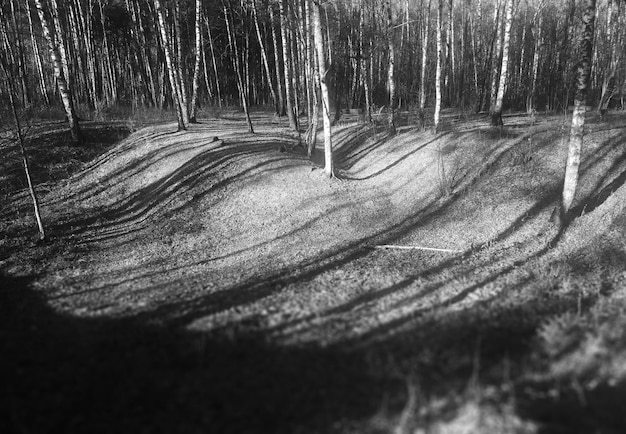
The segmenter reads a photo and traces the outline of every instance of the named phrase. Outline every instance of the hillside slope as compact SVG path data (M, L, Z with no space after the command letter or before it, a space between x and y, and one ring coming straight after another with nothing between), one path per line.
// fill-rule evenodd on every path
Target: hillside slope
M2 271L12 276L32 276L30 286L50 312L75 321L112 321L143 335L136 327L161 327L192 336L189 351L203 359L224 342L261 342L270 346L263 354L301 349L335 359L335 350L358 363L357 378L392 381L366 398L347 406L370 414L383 393L392 397L388 416L338 416L312 407L315 417L357 419L361 431L394 428L405 398L403 381L415 382L432 397L423 402L426 414L443 412L434 401L463 389L476 366L476 352L480 352L483 382L501 385L504 369L513 370L517 381L525 381L537 334L551 320L574 310L579 316L592 311L603 299L620 300L626 288L623 196L626 165L624 118L616 115L607 122L591 119L586 137L577 210L587 213L561 234L549 219L559 200L569 123L560 116L536 120L523 116L510 116L503 131L485 126L485 119L448 119L449 130L437 135L403 126L393 138L357 124L341 125L334 133L337 179L325 179L322 168L307 159L297 137L283 126L257 119L256 135L242 133L244 122L236 115L191 126L188 132L176 134L174 124L147 127L137 132L44 195L42 205L53 243L24 250L14 250L15 236L3 239ZM25 220L13 221L4 213L8 234L24 234ZM296 365L322 376L335 362L316 369L298 355ZM245 363L248 376L279 375L263 364L257 369ZM345 398L339 384L326 385L340 400ZM27 212L26 196L17 195L15 206ZM345 431L343 421L332 430L326 425L321 431ZM544 419L529 408L529 418ZM174 377L189 386L193 379ZM622 381L618 371L611 371L615 381Z

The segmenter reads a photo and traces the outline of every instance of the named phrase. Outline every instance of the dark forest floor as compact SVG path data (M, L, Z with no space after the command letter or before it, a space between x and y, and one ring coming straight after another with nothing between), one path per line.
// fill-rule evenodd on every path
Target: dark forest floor
M574 223L562 232L549 219L559 199L569 131L569 117L508 115L503 129L489 127L487 117L447 112L442 133L420 132L406 116L394 137L347 116L334 131L336 179L324 178L318 153L311 162L286 122L258 112L253 118L257 134L248 134L241 114L225 112L177 134L174 122L138 128L128 122L84 124L89 139L85 147L70 146L60 123L33 127L27 137L50 241L39 245L14 143L6 137L0 146L3 178L0 217L0 363L3 432L63 432L532 433L625 432L626 418L620 406L626 395L626 116L620 112L600 118L589 114Z

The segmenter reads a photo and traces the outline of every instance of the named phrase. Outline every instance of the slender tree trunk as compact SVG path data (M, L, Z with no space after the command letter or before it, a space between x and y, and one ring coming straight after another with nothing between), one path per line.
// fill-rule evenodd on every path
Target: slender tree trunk
M253 17L257 36L261 52L263 63L265 69L268 85L273 102L275 106L277 116L280 112L279 107L279 103L273 84L266 50L259 25L257 8L256 4L256 0L252 0L252 5Z
M31 13L30 1L26 1L26 11L29 24L29 28L33 53L33 57L38 75L40 91L44 100L45 105L48 106L50 105L50 100L46 86L45 77L41 60L41 57L38 46L34 31L32 18Z
M419 120L422 131L425 129L425 114L424 112L426 104L426 84L427 62L427 56L430 27L430 18L431 0L429 0L425 13L425 24L422 30L422 51L420 75L420 89L419 112Z
M453 99L454 91L456 83L454 73L455 64L454 35L453 0L449 0L448 15L447 47L446 68L445 72L446 76L445 81L444 79L445 86L447 105L450 106L457 104Z
M89 16L86 20L83 6L80 1L76 1L76 7L81 29L84 39L84 43L86 58L85 60L88 77L88 92L91 105L97 110L99 110L99 98L97 90L96 73L96 64L94 52L92 33L92 21Z
M569 142L560 213L560 224L565 225L568 221L568 214L574 199L578 181L578 173L582 148L584 130L587 92L591 68L593 45L594 25L596 0L585 0L584 5L585 7L582 20L583 28L580 49L580 61L577 70L576 91L574 109Z
M371 55L365 56L364 50L365 26L365 9L364 0L360 0L359 23L359 29L360 59L361 65L360 69L361 75L361 80L363 84L365 96L365 118L367 123L371 125L372 119L371 111L372 101L371 88L370 83L371 77L368 73L369 71L367 63L367 59L371 60Z
M436 95L435 99L434 128L436 132L439 130L442 95L441 87L442 65L442 4L443 0L438 0L437 15L437 25L436 38L437 46L436 67L435 90Z
M108 78L108 96L109 104L115 104L117 101L117 90L116 77L111 56L111 52L108 40L105 24L105 16L102 4L102 0L98 0L98 3L100 11L100 23L102 28L103 40L104 44L103 48L105 65Z
M288 13L284 5L284 0L278 0L279 8L281 30L282 48L284 71L285 83L286 105L290 128L294 130L298 129L297 121L293 107L293 97L291 69L291 62L290 43L287 30L288 22L286 14Z
M57 48L60 56L60 59L63 70L64 76L69 87L71 87L72 82L72 78L70 74L67 57L66 50L66 44L64 36L64 32L61 26L60 21L57 0L52 0L50 1L53 23L55 30L54 36L56 41Z
M494 109L497 96L500 70L501 64L502 42L502 22L500 2L498 2L498 7L495 13L495 51L492 55L492 63L491 86L490 88L491 92L489 101L490 107L490 113L493 117L493 109Z
M205 17L205 24L207 28L209 42L211 53L212 58L212 62L215 78L216 88L218 99L218 106L222 108L222 100L221 87L219 77L218 70L215 53L213 40L209 23L208 18Z
M330 101L326 79L327 81L326 52L324 45L320 16L320 5L317 0L313 0L313 6L312 4L314 35L317 54L322 102L322 114L324 129L325 168L325 173L329 178L334 176L334 172L332 152L332 141L330 111Z
M192 82L192 96L190 110L191 110L190 117L190 123L198 123L196 118L197 110L198 92L199 84L200 68L202 44L201 37L202 39L201 28L202 0L195 0L195 46L196 50L195 54L194 71Z
M223 5L223 9L226 22L229 43L233 50L232 55L234 60L234 64L237 80L237 84L243 109L245 114L249 132L254 134L254 131L249 112L248 99L244 86L239 59L238 47L236 42L230 14L229 14L226 2Z
M509 59L510 38L512 19L513 0L506 0L505 9L506 7L506 13L503 44L502 49L502 58L500 72L500 76L496 100L492 112L492 118L491 122L493 126L499 126L503 125L502 118L503 101L506 88Z
M534 39L534 49L532 66L530 90L527 103L527 111L530 115L535 109L535 100L540 58L543 38L541 26L541 18L539 17L535 28L535 23L533 23L532 32Z
M70 89L64 75L64 70L56 40L51 33L49 24L42 6L41 0L34 0L37 9L45 39L47 40L57 82L57 86L63 103L67 119L69 123L73 141L80 144L82 143L82 136L79 122L74 110L73 100L71 94Z
M30 172L30 163L24 145L24 138L22 134L22 130L17 110L13 87L13 80L8 70L7 62L5 58L0 58L0 65L5 75L8 89L9 98L16 130L25 173L34 209L34 214L38 228L40 241L46 240L46 234L41 216L39 202L32 180Z
M387 0L386 8L387 10L387 32L389 56L388 63L388 77L389 105L388 127L390 134L395 134L396 130L395 123L395 101L396 97L395 84L395 49L394 32L391 0Z
M619 19L619 0L609 0L607 15L607 37L610 47L608 63L608 67L604 74L600 102L597 109L599 114L603 116L608 109L610 101L615 93L616 87L616 76L618 68L620 56L619 30L620 26Z
M184 124L187 125L190 123L189 110L189 104L187 88L186 71L183 60L182 53L183 49L182 44L182 39L180 23L180 9L179 0L174 0L174 7L173 21L174 27L174 37L170 47L173 48L176 55L172 59L174 67L174 75L176 84L178 88L179 100Z
M278 92L278 107L279 105L278 113L279 117L286 115L285 102L285 93L283 83L283 76L281 75L280 60L280 53L278 45L278 38L276 30L276 25L279 25L274 16L273 5L269 3L268 8L270 16L270 23L274 52L274 56L276 73Z
M133 0L129 1L132 6L134 20L138 28L139 43L143 48L143 52L145 61L144 64L148 80L148 84L151 96L151 101L156 108L159 105L152 64L151 60L149 44L147 44L145 34L142 17L138 5L135 5Z
M313 29L311 5L311 0L305 0L304 5L304 13L306 28L306 54L307 80L307 96L309 105L308 110L308 117L309 125L306 136L307 150L307 156L311 158L316 147L319 112L318 91L319 84L318 77L319 79L318 70L316 64L316 58L315 45L313 41Z
M471 41L472 59L473 67L474 89L477 100L477 106L480 107L480 95L479 74L478 70L479 58L477 55L476 38L476 29L475 22L473 18L473 14L470 13L470 35Z
M214 96L209 76L207 61L206 57L205 38L201 38L201 49L203 72L204 80L209 99L214 99Z
M14 39L17 51L17 70L21 87L22 100L25 105L31 102L31 99L27 81L27 74L25 64L25 54L21 36ZM16 0L11 0L10 4L13 32L17 35L22 35L21 23L17 18L19 11L19 7L16 3Z
M157 16L158 24L161 35L161 41L165 57L166 65L172 93L173 103L176 109L178 124L178 131L182 131L187 129L182 109L182 104L178 90L176 72L175 66L173 62L169 37L160 0L154 0L155 9Z

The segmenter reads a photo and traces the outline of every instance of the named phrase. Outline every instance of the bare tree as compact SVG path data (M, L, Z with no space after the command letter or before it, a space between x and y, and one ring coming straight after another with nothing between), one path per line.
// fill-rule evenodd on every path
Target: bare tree
M235 73L237 80L237 85L240 96L241 103L245 114L249 132L254 134L254 131L249 112L248 96L244 86L239 59L239 55L238 46L235 37L232 19L228 10L227 5L228 0L223 3L223 10L226 23L229 42L232 49L233 66L235 69Z
M325 172L328 177L334 177L334 172L332 150L331 122L330 117L330 101L327 83L327 76L328 70L326 64L326 53L321 26L320 13L321 6L317 0L313 0L313 5L312 9L313 19L314 37L315 41L318 63L322 104L322 113L324 129L325 168Z
M38 75L40 91L45 103L48 107L50 105L50 101L48 93L46 86L45 76L43 70L39 48L35 35L32 17L31 12L30 1L26 1L26 12L28 20L33 56L33 60L35 64Z
M287 111L290 127L296 131L298 128L296 114L294 113L293 102L292 73L291 75L291 55L289 34L288 29L287 8L284 7L284 0L278 0L279 7L283 58L285 84L286 102Z
M387 24L388 60L388 78L389 106L388 129L391 134L395 134L396 130L395 125L395 101L396 97L395 76L395 47L394 34L393 13L391 4L391 0L387 0L386 4L387 14Z
M254 22L258 41L266 74L268 85L272 99L274 103L277 116L280 112L279 107L279 102L275 92L270 71L268 58L267 53L263 39L261 33L258 17L258 13L257 9L256 0L252 0L252 9Z
M421 128L425 129L425 116L424 112L426 104L426 84L427 62L428 43L430 30L430 18L431 0L428 0L428 4L426 9L424 12L424 18L425 22L422 28L422 52L420 73L419 106L419 119Z
M185 116L183 115L182 102L178 90L176 73L176 69L172 59L171 46L168 33L160 0L154 0L154 4L161 36L161 40L166 62L167 70L171 88L173 103L176 109L178 124L178 131L186 130Z
M560 225L567 224L567 215L573 202L576 192L584 132L586 105L587 93L591 68L593 45L596 0L585 0L585 7L582 18L583 26L580 48L580 59L577 69L576 90L570 135L560 211Z
M40 241L46 240L46 235L42 219L37 195L31 177L29 160L26 151L24 143L24 139L15 101L13 79L13 73L9 71L9 64L7 60L6 53L0 51L0 67L5 75L5 79L7 84L9 99L11 107L16 131L18 138L18 143L20 148L25 174L27 181L34 208L34 213L38 228Z
M504 37L502 47L502 57L500 71L500 75L497 94L495 100L495 104L492 108L491 124L495 126L499 126L503 125L502 118L503 101L506 88L509 59L509 55L510 39L512 20L513 0L505 0L505 16Z
M607 111L611 99L617 91L616 79L616 75L622 54L620 44L619 27L620 29L619 16L620 0L609 0L607 8L607 38L610 48L608 62L609 68L605 71L602 86L602 92L600 102L598 105L598 111L602 116Z
M192 95L190 111L190 123L197 123L196 115L197 113L197 105L201 57L202 43L201 22L202 24L202 0L195 0L195 48L194 71L192 82Z
M436 68L435 89L436 95L435 99L434 128L436 132L439 129L442 98L441 82L442 70L442 4L443 0L438 0L437 13L437 20L436 39L437 45L436 49L437 53L436 60Z
M47 40L58 88L64 107L67 119L69 123L73 141L78 143L82 143L82 136L78 118L75 113L73 101L68 83L67 82L56 36L52 34L48 22L41 0L34 0L36 8L37 9L45 39Z

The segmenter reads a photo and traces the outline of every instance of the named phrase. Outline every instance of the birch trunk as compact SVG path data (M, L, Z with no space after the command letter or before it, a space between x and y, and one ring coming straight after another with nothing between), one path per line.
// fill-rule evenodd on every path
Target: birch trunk
M324 129L325 170L326 175L330 178L334 176L334 171L332 153L332 139L331 130L330 107L330 102L327 83L327 71L323 36L321 27L320 10L321 6L316 0L312 0L313 2L312 8L313 16L314 37L315 41L318 62L320 86L322 101L322 114Z
M249 112L248 101L248 96L246 93L244 86L239 59L239 52L233 29L233 24L225 2L223 5L223 10L226 22L229 43L233 51L232 53L235 71L236 72L237 84L243 109L245 114L249 132L254 134L254 131Z
M441 90L442 60L442 4L443 0L438 0L437 17L437 22L436 41L437 45L436 66L435 91L436 91L434 119L434 128L436 133L439 129L442 94Z
M566 225L568 221L567 215L572 205L575 196L578 180L578 173L582 148L584 130L587 92L591 68L596 0L588 0L584 1L583 26L580 48L580 61L577 69L576 90L574 109L570 134L560 213L560 226Z
M365 16L364 4L364 0L360 0L359 22L359 26L360 62L361 79L363 84L365 96L365 119L368 124L372 123L371 108L372 104L371 99L372 99L370 81L371 77L368 73L369 71L367 63L369 57L371 62L371 56L365 56L364 51L364 43L365 33L364 29L365 25L364 14Z
M425 130L425 114L424 112L426 104L426 83L427 61L427 56L430 26L430 18L431 0L429 0L427 8L425 12L425 24L422 30L422 50L420 74L420 90L419 113L419 121L421 129Z
M186 75L182 55L182 42L180 22L180 9L179 0L174 0L174 12L173 16L175 37L173 43L170 47L174 46L176 55L172 60L176 59L174 66L174 72L176 83L178 87L179 99L184 124L187 125L190 123L189 110L189 103L186 82L187 84Z
M495 33L495 51L492 55L492 68L490 93L489 106L491 115L493 116L493 111L497 96L500 69L501 65L502 39L502 20L500 12L501 8L499 3L495 15L495 20L494 18L496 28Z
M194 70L192 82L192 96L190 110L190 123L197 123L196 114L197 116L197 106L199 82L200 68L202 44L201 37L202 39L201 29L202 0L195 0L195 47L196 51L195 53Z
M253 17L258 41L260 47L263 64L266 74L268 85L273 102L275 106L276 114L279 114L279 102L273 85L272 80L267 54L264 42L262 37L258 19L258 15L256 3L256 0L252 0L252 5Z
M295 116L293 108L293 96L291 70L291 62L290 43L287 30L288 22L286 14L287 12L284 6L284 0L278 0L279 8L281 30L282 48L284 70L286 106L290 127L291 129L296 130L298 129L296 116Z
M23 136L16 105L14 94L12 77L8 70L8 63L6 57L0 57L0 66L4 73L8 88L9 98L16 130L24 168L25 174L34 208L34 213L39 233L39 240L42 241L46 240L46 234L40 212L40 208L37 195L31 178L30 169L30 163L25 149Z
M607 8L607 37L610 47L608 63L608 68L605 72L602 84L601 98L598 107L598 112L602 117L608 109L610 101L615 93L616 87L616 74L618 69L620 53L619 33L619 0L609 0L609 4Z
M158 24L161 36L161 40L166 62L166 67L170 83L172 94L173 103L176 109L178 125L178 131L182 131L187 129L182 110L182 106L178 90L176 72L175 66L173 62L169 37L164 17L163 11L161 7L160 0L154 0L155 9L157 16Z
M79 122L74 110L73 102L69 86L66 80L59 50L56 40L51 33L49 24L42 6L41 0L34 0L41 24L44 36L48 44L57 84L70 128L73 141L80 144L82 143L82 136Z
M218 107L222 107L222 101L221 88L218 71L216 58L215 53L213 40L209 23L208 18L205 17L205 24L207 28L209 42L211 53L212 58L212 62L215 78L216 88L218 99Z
M540 58L542 45L542 38L543 38L541 26L541 17L539 21L531 27L534 40L534 46L530 90L527 102L527 112L530 114L535 111L535 100Z
M46 106L50 106L50 100L46 86L45 77L41 60L41 56L35 35L33 26L33 22L31 14L30 1L26 1L26 9L29 26L30 35L34 61L38 76L39 87Z
M506 14L504 32L504 38L502 48L502 58L500 72L500 76L497 94L495 104L493 108L491 122L493 126L499 126L503 125L502 118L503 101L506 88L509 59L510 38L512 19L513 0L506 0L505 9L506 7Z
M396 97L395 84L395 49L394 32L391 0L387 0L386 9L387 7L387 32L389 56L388 63L388 75L389 107L388 127L390 134L395 134L396 130L395 125L395 101Z
M283 83L283 76L281 75L281 71L280 64L281 66L280 57L278 43L278 39L275 26L279 23L276 23L274 15L272 4L268 4L268 8L270 16L270 25L271 29L274 52L274 56L278 91L278 117L286 115L285 108L285 102L284 97L285 93Z

